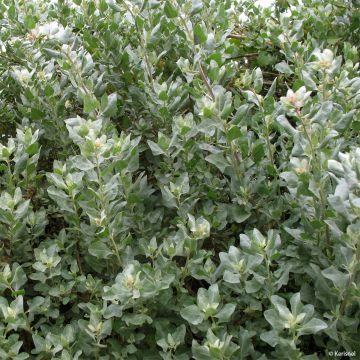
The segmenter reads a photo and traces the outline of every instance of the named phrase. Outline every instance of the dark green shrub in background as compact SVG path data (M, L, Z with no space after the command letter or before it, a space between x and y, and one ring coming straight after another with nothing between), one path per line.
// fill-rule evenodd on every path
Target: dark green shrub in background
M360 37L360 5L358 1L330 0L277 1L272 7L263 9L251 0L106 0L40 1L0 0L0 267L0 359L130 359L203 360L224 359L328 359L338 352L348 352L354 358L360 355L359 329L360 311L360 163L359 131L360 85L358 48Z

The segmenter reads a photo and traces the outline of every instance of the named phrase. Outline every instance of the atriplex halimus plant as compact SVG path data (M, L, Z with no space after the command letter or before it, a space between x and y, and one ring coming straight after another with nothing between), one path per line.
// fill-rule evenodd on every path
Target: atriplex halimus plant
M28 359L123 359L136 360L327 359L331 352L344 351L360 354L359 338L360 300L360 156L359 143L360 117L359 34L360 8L359 0L278 0L263 8L262 2L243 0L80 0L38 1L0 1L0 359Z

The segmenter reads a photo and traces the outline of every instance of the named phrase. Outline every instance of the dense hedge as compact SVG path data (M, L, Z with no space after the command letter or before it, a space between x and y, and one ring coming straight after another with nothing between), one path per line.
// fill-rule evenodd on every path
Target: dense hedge
M61 0L53 1L0 0L0 346L0 359L130 359L218 360L233 359L321 359L360 356L359 328L360 314L360 114L360 79L357 46L360 42L360 4L358 0L279 0L268 9L246 0Z

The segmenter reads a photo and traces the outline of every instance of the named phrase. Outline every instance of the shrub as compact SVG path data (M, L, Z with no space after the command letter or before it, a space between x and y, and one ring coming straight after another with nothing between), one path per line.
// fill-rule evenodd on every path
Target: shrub
M248 0L75 0L42 1L0 0L0 91L1 97L0 192L0 359L160 359L195 360L256 359L325 359L337 352L360 355L359 336L360 302L360 151L358 134L360 129L359 22L359 1L279 0L268 9Z

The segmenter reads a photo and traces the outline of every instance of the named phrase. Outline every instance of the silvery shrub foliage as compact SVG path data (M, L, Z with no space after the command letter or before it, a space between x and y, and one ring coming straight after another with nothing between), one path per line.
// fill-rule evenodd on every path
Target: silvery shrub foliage
M332 350L360 354L359 329L360 313L360 75L359 71L360 9L359 0L278 0L268 9L248 0L58 0L48 1L0 0L0 358L18 360L125 359L134 360L327 359Z

